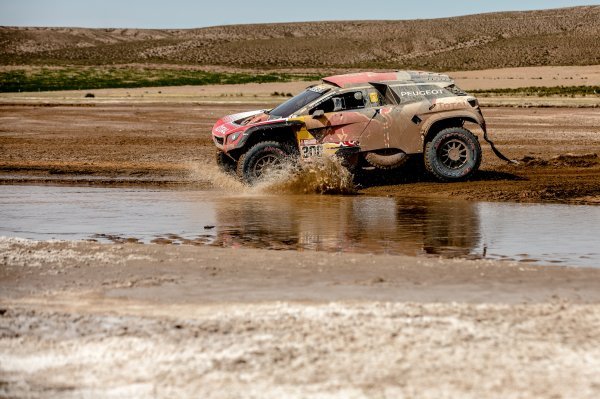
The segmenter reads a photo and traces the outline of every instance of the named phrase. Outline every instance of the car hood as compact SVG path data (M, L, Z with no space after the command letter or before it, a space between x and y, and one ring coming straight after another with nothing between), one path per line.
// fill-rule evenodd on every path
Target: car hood
M263 125L281 121L283 118L273 119L269 119L269 116L265 110L254 110L256 111L251 111L234 114L226 116L218 120L213 127L212 134L218 137L222 137L236 132L245 131L251 127Z

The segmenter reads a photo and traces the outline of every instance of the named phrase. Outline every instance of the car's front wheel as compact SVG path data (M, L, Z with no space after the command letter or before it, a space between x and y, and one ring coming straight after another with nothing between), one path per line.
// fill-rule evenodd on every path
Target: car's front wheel
M236 169L236 165L235 160L231 158L221 151L217 149L216 154L216 162L218 167L222 172L230 174L235 174Z
M239 158L237 166L237 175L244 181L251 184L263 178L269 173L284 169L286 161L290 159L290 154L286 147L280 143L272 141L264 141L254 145L245 153Z
M442 181L454 181L467 179L473 175L478 169L480 165L482 156L481 148L476 136L467 129L460 127L450 127L439 132L425 145L424 160L426 169L438 179Z

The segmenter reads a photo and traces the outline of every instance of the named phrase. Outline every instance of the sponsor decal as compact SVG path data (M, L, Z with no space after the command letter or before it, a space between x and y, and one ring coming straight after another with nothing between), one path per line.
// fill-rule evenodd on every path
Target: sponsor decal
M323 146L321 145L310 145L302 147L301 146L302 157L304 158L319 157L323 155Z
M224 125L222 125L214 129L215 132L221 134L225 134L228 130L228 128Z
M253 110L255 111L250 111L229 115L224 117L220 120L224 123L228 123L232 122L236 120L241 120L247 118L251 116L257 115L264 112L264 110Z
M314 86L307 89L310 91L312 91L318 93L322 93L328 90L329 88L329 86L323 85L316 85L318 86Z
M465 108L467 104L466 101L454 101L456 102L447 103L435 102L430 109L434 109L437 111L453 110L454 109Z
M315 139L307 139L305 140L301 140L301 146L315 145L317 144L317 140Z
M400 93L401 97L410 96L415 96L436 95L440 95L444 93L442 89L436 89L432 90L428 90L408 91L401 91Z

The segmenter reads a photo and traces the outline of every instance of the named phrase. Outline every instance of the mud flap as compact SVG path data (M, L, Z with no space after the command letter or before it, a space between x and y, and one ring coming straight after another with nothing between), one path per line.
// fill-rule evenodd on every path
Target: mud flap
M484 134L483 137L485 141L489 144L494 154L500 159L513 164L517 165L520 163L516 160L513 160L508 158L499 151L495 146L493 142L489 138L487 133L487 129L483 129Z

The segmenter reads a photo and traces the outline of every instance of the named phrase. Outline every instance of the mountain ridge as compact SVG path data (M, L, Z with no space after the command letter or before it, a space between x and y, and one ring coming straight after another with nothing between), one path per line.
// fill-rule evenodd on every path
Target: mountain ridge
M169 29L0 27L0 65L114 65L132 63L176 64L253 68L418 68L436 70L458 70L551 65L600 65L600 50L597 44L600 33L600 6L582 6L560 9L491 13L446 18L406 20L332 21L229 25L188 29Z

